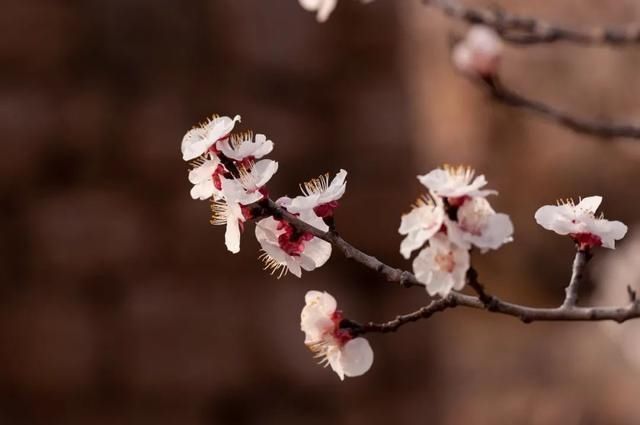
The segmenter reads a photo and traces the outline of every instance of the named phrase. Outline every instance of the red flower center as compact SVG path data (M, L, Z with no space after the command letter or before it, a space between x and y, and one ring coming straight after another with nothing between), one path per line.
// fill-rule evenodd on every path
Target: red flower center
M317 216L321 218L324 218L333 216L334 211L339 205L338 201L332 201L327 203L318 206L313 209Z
M579 249L583 250L589 248L598 247L602 245L602 241L600 237L591 233L580 233L576 234L570 234L569 236L579 245Z
M281 249L290 256L300 256L304 249L304 243L312 239L314 236L307 232L299 232L289 223L285 221L279 221L277 228L277 230L285 230L278 238L278 242Z
M342 311L336 310L333 314L331 318L334 323L334 327L333 336L335 339L341 346L353 338L353 337L348 329L341 329L340 324L344 317Z

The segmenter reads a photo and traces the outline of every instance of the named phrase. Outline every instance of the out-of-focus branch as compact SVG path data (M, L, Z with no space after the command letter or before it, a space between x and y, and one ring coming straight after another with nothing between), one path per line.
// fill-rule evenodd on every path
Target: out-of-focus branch
M535 321L602 321L609 320L621 323L627 320L640 317L640 301L634 300L624 307L587 307L563 306L556 308L534 308L507 302L487 293L477 280L477 274L474 270L467 275L467 284L483 295L473 296L455 292L450 293L447 297L433 301L415 312L399 316L390 322L359 324L349 321L349 327L354 334L373 332L393 332L405 324L430 317L435 313L457 306L463 306L516 317L526 324ZM347 257L383 275L389 281L406 287L415 286L424 286L411 272L392 267L352 246L335 232L324 232L304 222L294 215L281 208L270 199L265 199L251 207L252 214L256 217L272 216L277 219L285 220L300 231L307 232L328 242L338 249ZM586 257L576 266L574 261L574 274L581 274L586 262Z
M504 40L515 44L528 45L563 41L587 45L624 45L640 43L640 25L631 25L624 28L594 28L586 30L578 30L547 22L534 18L511 14L501 10L467 7L454 0L423 0L424 4L438 8L452 18L465 21L471 24L481 24L493 28Z
M531 111L559 124L569 128L577 132L604 138L627 138L640 139L640 126L628 124L617 124L580 118L544 103L521 95L503 85L497 77L481 80L488 89L493 99L499 102L513 107Z

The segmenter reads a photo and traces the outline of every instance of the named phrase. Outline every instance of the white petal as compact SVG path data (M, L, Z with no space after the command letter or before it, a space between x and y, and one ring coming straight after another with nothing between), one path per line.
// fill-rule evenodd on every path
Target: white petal
M320 4L317 15L317 20L320 22L325 22L329 17L332 12L335 8L338 0L325 0Z
M328 347L328 350L326 354L326 358L330 366L334 372L338 375L341 380L344 380L345 375L341 360L342 354L341 350L335 345L331 345L333 346Z
M227 204L228 210L225 237L225 244L228 250L233 253L238 253L240 250L240 239L241 235L240 228L240 223L243 219L242 213L239 205L235 204Z
M426 285L426 289L430 296L438 295L444 298L448 295L455 286L455 282L451 274L436 270L432 272L430 281Z
M452 61L455 67L459 70L467 74L473 74L475 71L473 67L472 57L472 52L464 42L458 42L454 47L452 51Z
M264 159L266 160L261 160L255 163L251 171L253 182L256 188L260 188L265 185L278 170L278 163L272 160L268 160Z
M372 366L374 358L373 351L368 341L364 338L358 337L347 342L341 349L340 363L345 376L352 377L360 376L367 372Z
M188 161L192 160L204 154L210 146L205 140L206 132L203 128L194 128L186 133L181 144L181 151L183 155L183 160Z
M544 228L548 230L554 230L553 228L554 224L560 215L557 206L546 205L539 208L535 213L534 217L537 223Z
M301 269L300 260L291 256L287 255L285 259L288 268L290 272L294 275L299 278L301 277Z
M331 244L319 238L316 237L304 243L304 249L301 255L305 260L308 259L312 262L302 261L302 266L305 270L310 271L325 264L331 256L332 248Z
M412 232L406 236L403 240L400 245L400 252L402 256L406 259L410 258L412 252L422 247L431 236L435 233L430 230L420 229L420 230Z
M306 10L311 11L316 11L323 0L299 0L300 5Z
M305 294L305 302L307 305L312 304L318 305L323 312L328 315L332 315L336 311L337 307L337 301L332 295L327 292L323 292L311 290Z
M215 186L212 180L194 185L190 192L192 199L206 200L212 197L216 190Z
M583 199L576 205L576 209L582 210L591 214L594 214L600 205L603 198L600 196L591 196Z
M257 159L261 158L270 153L273 149L274 145L271 140L267 140L265 134L256 134L255 139L256 147L252 155L254 157Z

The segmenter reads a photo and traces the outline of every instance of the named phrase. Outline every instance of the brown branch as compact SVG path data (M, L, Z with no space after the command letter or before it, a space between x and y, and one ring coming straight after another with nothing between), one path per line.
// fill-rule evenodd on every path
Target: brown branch
M588 120L574 116L555 107L551 106L539 101L530 99L519 94L506 87L496 77L489 79L482 79L494 100L502 103L517 108L531 111L577 132L604 138L615 138L620 137L627 138L640 139L640 126L628 124L616 124L605 122Z
M425 5L436 7L452 18L464 21L471 24L481 24L492 28L506 41L516 44L527 45L565 41L585 45L627 45L640 43L640 26L636 24L621 28L594 28L586 30L578 30L557 25L534 18L516 15L499 10L467 7L454 0L423 0Z
M634 300L624 307L580 307L536 308L524 306L503 301L496 297L487 295L491 299L490 304L486 304L479 297L453 292L449 296L434 301L430 304L413 313L397 317L393 321L380 324L370 323L366 325L350 326L354 333L375 332L391 332L403 325L420 319L429 317L433 314L457 306L463 306L476 309L484 309L488 311L515 317L526 323L537 321L602 321L609 320L621 323L627 320L640 317L640 302ZM397 283L405 287L416 286L425 286L410 272L388 266L376 258L361 251L344 240L335 232L324 232L302 221L292 214L279 207L271 199L266 199L251 207L252 212L256 218L267 216L272 216L277 219L284 219L298 230L310 233L330 243L339 250L347 257L383 275L390 282ZM477 282L477 277L472 280Z
M444 298L432 301L429 305L423 307L414 312L403 315L399 315L393 320L383 323L369 322L361 325L355 322L350 322L344 327L349 328L353 336L369 333L387 333L394 332L403 325L423 319L429 318L434 314L456 306L457 302L455 296L451 295Z
M576 307L575 306L578 300L578 295L579 287L581 283L585 267L591 256L590 252L587 250L579 250L576 253L572 267L572 275L569 283L565 290L565 299L561 307L568 308Z

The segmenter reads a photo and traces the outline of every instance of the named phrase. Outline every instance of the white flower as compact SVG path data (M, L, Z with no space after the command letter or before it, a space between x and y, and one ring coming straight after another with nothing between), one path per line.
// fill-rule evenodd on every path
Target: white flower
M479 248L484 252L489 249L498 249L501 245L512 241L513 225L508 215L500 213L496 213L492 208L486 198L480 197L475 197L465 201L457 210L457 221L455 222L448 220L446 225L449 238L460 247L468 249L473 245Z
M259 221L255 228L255 235L262 248L260 259L265 263L265 269L270 269L272 274L278 273L280 278L289 271L297 277L301 277L301 269L311 271L323 265L330 257L332 248L331 244L309 233L296 231L293 226L285 221L280 221L269 217ZM304 220L316 228L321 228L324 224L321 218L316 217L312 220Z
M337 306L336 299L326 292L308 291L305 297L305 305L301 313L301 329L305 334L305 344L321 359L321 363L330 365L342 381L345 376L352 377L361 376L369 370L373 362L373 352L367 340L361 337L353 338L348 330L340 329L340 322L343 316L341 312L336 310Z
M299 213L306 210L312 210L320 217L327 217L332 215L334 210L338 205L338 200L344 195L346 188L346 178L347 172L341 169L329 184L329 174L322 175L317 178L303 184L300 187L304 195L291 199L287 199L286 203L283 203L287 210L293 213Z
M225 198L241 204L246 205L259 201L264 197L263 188L266 184L277 171L279 164L275 161L265 159L254 163L250 162L247 166L243 165L239 166L240 177L237 179L222 179L222 191Z
M487 184L487 182L483 174L474 178L475 171L470 168L461 166L451 167L446 165L442 168L438 168L425 175L418 176L419 181L430 190L432 194L450 198L449 201L465 197L484 196L498 193L494 190L479 190Z
M187 132L182 141L181 146L184 161L190 161L204 154L219 140L226 138L230 134L234 127L236 122L240 121L241 117L237 114L233 119L226 116L221 117L215 116L199 127L196 127Z
M469 30L465 38L455 46L452 52L452 60L455 66L461 71L468 74L482 76L484 77L494 75L497 71L501 57L503 48L502 42L498 34L490 28L482 25L475 25Z
M468 250L459 247L447 239L444 234L436 234L429 242L429 246L421 251L418 256L414 259L413 265L413 269L417 279L421 282L425 284L427 292L432 296L437 294L443 297L447 296L452 290L460 290L464 287L466 274L470 264L470 259Z
M219 141L216 146L225 156L236 161L242 161L247 158L254 159L259 159L270 153L273 149L274 143L270 140L268 140L264 134L257 134L254 140L252 132L247 132L237 135L232 135L229 138Z
M615 249L615 241L623 238L627 231L627 226L619 221L611 221L595 216L595 212L603 200L601 196L592 196L582 199L576 206L572 200L561 202L556 206L549 205L541 207L536 211L535 216L536 222L546 229L561 235L570 235L581 249L599 246Z
M428 198L424 198L418 199L413 209L409 213L402 215L399 231L400 235L406 235L400 246L400 252L405 259L408 259L413 251L422 247L426 241L436 234L441 228L444 222L445 214L441 199L435 196L435 202Z
M216 225L226 225L225 238L225 244L228 250L233 253L238 253L240 249L241 230L246 219L243 213L243 206L238 202L231 200L219 200L211 203L212 215L211 224Z
M190 193L192 198L195 199L205 200L213 197L218 200L221 195L220 189L214 181L214 176L221 165L219 159L215 155L210 159L206 159L202 158L194 162L195 167L190 171L188 177L190 182L194 185Z

